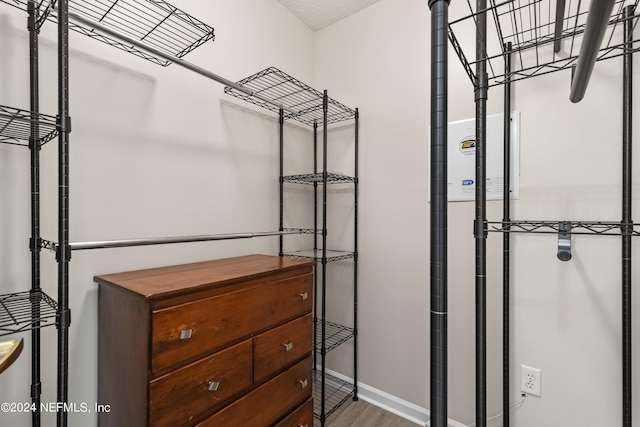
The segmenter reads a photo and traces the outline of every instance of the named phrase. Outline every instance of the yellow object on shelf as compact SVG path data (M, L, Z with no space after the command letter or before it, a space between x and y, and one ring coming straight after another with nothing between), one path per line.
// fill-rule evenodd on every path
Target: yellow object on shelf
M23 347L23 339L21 338L15 340L0 342L0 374L5 370L17 359L21 352Z

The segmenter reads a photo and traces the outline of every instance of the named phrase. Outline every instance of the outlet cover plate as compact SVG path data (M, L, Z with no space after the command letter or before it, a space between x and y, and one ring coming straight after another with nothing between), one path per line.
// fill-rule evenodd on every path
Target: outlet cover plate
M541 397L541 369L535 368L525 365L521 365L520 380L521 387L521 391L530 395Z

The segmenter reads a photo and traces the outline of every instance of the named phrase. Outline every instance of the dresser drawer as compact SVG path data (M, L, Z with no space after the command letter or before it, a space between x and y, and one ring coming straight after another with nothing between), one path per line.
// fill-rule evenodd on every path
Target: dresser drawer
M198 424L197 427L212 427L231 426L254 427L268 427L273 425L311 397L312 389L312 380L311 376L312 364L312 358L310 356L286 371L249 393L247 395L221 410L206 420Z
M292 413L283 420L273 427L313 427L314 423L313 418L313 399L308 399L307 401Z
M312 315L309 314L305 316L292 321L261 334L254 337L254 369L255 381L259 382L272 376L278 371L293 363L308 354L312 351Z
M256 331L263 330L311 311L312 273L277 281L263 282L244 289L165 309L154 311L152 315L152 372L157 374L165 369L196 358L201 355L227 344L249 336Z
M240 343L200 360L150 382L150 423L153 427L188 425L191 420L200 418L204 414L219 406L252 385L252 340L246 340Z

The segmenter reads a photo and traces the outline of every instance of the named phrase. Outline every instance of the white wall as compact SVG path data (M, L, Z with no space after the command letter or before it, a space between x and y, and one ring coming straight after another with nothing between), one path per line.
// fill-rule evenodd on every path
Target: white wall
M224 94L222 85L174 65L163 68L72 32L70 36L70 114L72 118L70 182L70 237L72 242L128 238L278 230L278 125L274 115L257 112L248 104ZM309 83L313 78L313 33L275 1L243 0L207 2L176 0L173 4L215 27L216 39L186 56L187 60L234 81L274 65ZM93 405L97 398L97 287L91 278L99 274L253 253L277 254L277 237L248 240L74 252L70 267L71 307L69 401ZM0 220L2 224L0 294L29 289L29 154L27 148L0 145ZM0 7L0 104L28 108L28 63L26 14L3 3ZM43 238L57 241L57 141L52 141L42 149L42 201ZM56 114L56 28L49 22L41 33L41 111ZM0 402L30 402L30 335L23 334L27 343L22 357L0 377ZM56 402L56 331L54 327L43 329L43 402ZM43 252L43 288L56 299L57 293L54 254ZM0 426L30 426L30 415L0 413ZM70 414L69 425L81 427L96 425L96 414ZM308 137L308 132L289 125L286 132L289 139ZM294 147L302 158L310 158L310 148ZM43 426L55 423L53 415L45 415Z
M428 409L429 403L429 232L428 178L430 46L429 38L430 16L426 0L384 0L316 34L315 86L328 89L337 99L361 109L360 298L360 381ZM542 398L528 398L520 408L512 410L512 421L522 427L549 425L621 425L621 354L620 239L612 237L575 236L572 261L564 264L556 259L557 236L516 235L512 244L512 402L519 399L519 364L542 368ZM522 112L520 198L511 207L514 219L585 220L620 221L621 59L598 63L584 101L572 105L568 99L570 76L568 71L516 83L513 108ZM474 245L472 231L473 203L450 203L449 214L449 417L466 424L474 423ZM488 244L488 416L501 413L502 236L491 233ZM449 121L474 117L473 89L454 52L450 50ZM502 88L489 90L489 114L502 112ZM489 202L488 219L501 221L502 203ZM452 2L450 9L459 16L465 2ZM344 360L337 360L336 369L349 372ZM635 393L633 406L640 409L640 400ZM633 386L640 386L637 374ZM489 425L503 425L499 419Z

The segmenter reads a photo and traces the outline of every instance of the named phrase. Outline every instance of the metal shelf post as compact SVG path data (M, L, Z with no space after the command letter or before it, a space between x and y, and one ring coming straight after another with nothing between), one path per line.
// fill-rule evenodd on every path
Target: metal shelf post
M37 117L39 110L39 45L37 24L38 18L38 10L33 2L28 2L28 24L30 53L29 57L30 63L30 109L32 116L29 143L31 179L31 236L30 241L31 263L31 296L32 310L31 314L33 319L39 319L41 315L40 305L38 301L41 291L41 249L39 244L40 234L40 157L39 124ZM41 414L40 409L42 388L41 381L41 347L40 322L36 320L34 324L35 328L31 332L32 347L31 352L31 399L35 409L32 413L32 426L41 426Z
M430 243L430 268L431 272L430 291L431 304L430 313L430 339L431 343L430 360L430 373L431 377L430 394L431 427L446 427L448 423L447 408L448 404L447 389L447 359L448 295L447 250L447 151L448 59L447 30L449 1L441 1L432 0L428 2L431 10L431 126L430 144L431 162L430 174L431 178Z

